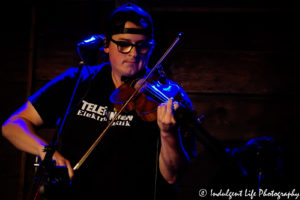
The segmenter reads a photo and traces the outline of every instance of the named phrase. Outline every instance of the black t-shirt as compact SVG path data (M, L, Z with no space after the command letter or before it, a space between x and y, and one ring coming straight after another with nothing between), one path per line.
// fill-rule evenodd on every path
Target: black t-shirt
M134 111L120 115L88 158L76 172L72 184L72 199L153 199L156 178L155 171L156 171L157 145L159 134L159 129L156 122L146 122L140 119ZM115 89L111 76L111 69L109 64L104 64L96 67L84 68L81 74L81 80L74 99L60 138L59 145L59 150L71 163L73 167L76 164L108 124L115 114L114 105L110 102L109 97ZM64 73L53 80L38 92L28 99L33 105L44 121L45 125L50 126L55 125L63 116L66 110L74 89L76 82L76 78L77 68L71 68ZM158 169L157 193L171 198L174 186L166 183L161 176Z

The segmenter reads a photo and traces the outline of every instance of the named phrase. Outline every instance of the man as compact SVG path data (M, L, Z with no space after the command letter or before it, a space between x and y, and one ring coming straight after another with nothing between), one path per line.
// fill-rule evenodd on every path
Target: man
M109 97L114 90L123 84L123 80L143 76L147 68L147 63L153 47L153 30L151 16L139 7L133 4L127 4L116 9L109 17L105 33L105 40L104 51L109 57L109 62L88 70L84 69L81 75L82 80L77 91L69 114L60 138L58 149L53 156L57 166L67 166L69 175L72 180L72 193L70 199L122 199L154 199L154 193L159 197L170 198L181 168L187 163L189 159L182 143L181 135L178 130L173 114L174 103L171 99L157 107L157 122L143 122L134 111L127 113L122 113L80 169L74 172L73 168L94 141L115 115L114 105L110 102ZM2 127L3 135L20 150L37 155L44 159L45 155L44 148L48 143L36 134L35 127L42 126L52 126L62 118L70 100L76 82L75 78L78 68L71 68L48 84L38 92L29 98L28 102L9 118ZM183 90L180 95L189 102ZM159 169L155 171L157 164ZM155 156L158 151L159 157Z

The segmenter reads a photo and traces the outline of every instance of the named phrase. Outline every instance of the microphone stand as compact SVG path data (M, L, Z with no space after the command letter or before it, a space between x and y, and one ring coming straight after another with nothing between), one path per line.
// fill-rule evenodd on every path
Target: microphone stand
M71 182L68 175L68 171L66 167L56 167L55 161L52 158L57 148L59 139L63 131L65 123L68 117L68 115L73 104L74 98L80 83L80 77L84 66L89 60L84 58L80 52L80 48L78 44L77 50L81 60L78 65L79 70L76 75L76 83L66 111L63 118L60 121L57 130L52 139L51 143L44 148L44 152L46 152L45 156L36 172L35 181L33 186L33 190L34 194L33 199L36 200L39 193L43 193L44 199L48 200L57 199L67 199L60 195L65 194L67 195L67 192L59 192L59 195L55 195L46 189L54 190L58 190L57 189L62 191L68 187ZM49 188L46 188L47 186L42 187L43 182L49 182ZM61 190L61 186L63 186L63 190ZM54 187L53 184L57 184Z

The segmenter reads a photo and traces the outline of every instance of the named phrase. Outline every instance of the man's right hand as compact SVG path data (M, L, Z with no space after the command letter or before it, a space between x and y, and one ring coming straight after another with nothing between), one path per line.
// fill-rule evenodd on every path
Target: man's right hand
M56 162L56 166L66 166L68 170L68 174L71 180L72 180L72 179L74 175L74 171L71 165L69 160L68 160L64 157L57 151L55 151L54 155L53 153L53 158L55 161ZM40 154L41 159L43 160L45 156L46 153L43 150Z

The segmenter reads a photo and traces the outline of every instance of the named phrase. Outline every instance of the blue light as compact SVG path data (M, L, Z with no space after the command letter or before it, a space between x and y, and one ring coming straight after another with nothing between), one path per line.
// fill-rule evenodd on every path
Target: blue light
M163 88L164 91L169 91L170 93L171 89L171 85L170 84L167 88Z
M83 41L86 43L88 43L96 40L96 39L93 35L92 37L86 40Z
M157 93L158 94L163 97L166 102L169 98L158 89L154 86L156 85L152 85L150 83L149 86L153 88ZM160 85L158 84L157 84L158 87Z

